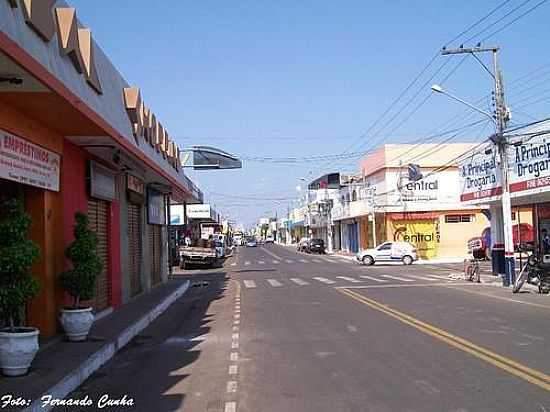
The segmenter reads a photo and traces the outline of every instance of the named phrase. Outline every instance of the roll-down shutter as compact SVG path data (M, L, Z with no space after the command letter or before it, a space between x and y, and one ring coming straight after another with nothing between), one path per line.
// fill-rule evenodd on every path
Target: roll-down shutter
M97 235L98 243L97 248L97 252L103 263L103 269L101 273L96 279L96 285L95 296L93 302L93 308L97 311L107 308L109 305L109 290L108 267L109 259L108 236L108 222L109 204L107 201L96 199L88 199L88 214L90 227Z
M161 239L161 234L162 226L158 225L149 225L149 248L151 255L151 281L153 286L159 284L161 281Z
M134 296L141 292L141 280L140 282L141 262L141 213L140 206L130 203L128 205L128 261L131 295Z

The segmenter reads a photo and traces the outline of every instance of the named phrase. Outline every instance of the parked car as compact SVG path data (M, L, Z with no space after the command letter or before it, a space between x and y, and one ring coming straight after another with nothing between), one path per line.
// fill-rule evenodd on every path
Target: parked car
M374 248L364 250L356 253L356 259L360 262L366 265L372 265L376 262L391 262L399 261L408 266L418 259L417 250L413 244L406 242L386 242Z
M247 239L246 246L249 247L257 247L257 243L256 239L252 238L248 238L250 239Z
M304 237L300 239L300 240L297 244L297 251L300 252L306 252L309 245L309 239L310 238Z
M324 254L325 252L325 247L324 240L322 239L310 239L312 240L308 242L307 252L309 253L313 253Z
M265 239L265 244L272 243L274 243L274 237L272 236L267 236Z

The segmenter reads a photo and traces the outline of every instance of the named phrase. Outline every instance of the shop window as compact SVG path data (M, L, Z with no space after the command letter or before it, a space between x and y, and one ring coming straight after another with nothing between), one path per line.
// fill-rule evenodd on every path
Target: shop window
M515 221L516 219L516 212L512 212L512 220Z
M448 223L468 223L473 221L474 220L472 215L461 215L455 214L457 215L445 215L445 222Z
M357 194L355 190L352 192L352 201L356 201L357 199Z

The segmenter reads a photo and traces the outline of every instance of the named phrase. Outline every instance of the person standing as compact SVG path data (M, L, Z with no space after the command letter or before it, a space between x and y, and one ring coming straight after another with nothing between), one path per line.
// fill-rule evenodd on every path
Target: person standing
M543 254L550 254L550 235L549 237L548 232L546 229L542 229L541 233L542 241L542 248Z

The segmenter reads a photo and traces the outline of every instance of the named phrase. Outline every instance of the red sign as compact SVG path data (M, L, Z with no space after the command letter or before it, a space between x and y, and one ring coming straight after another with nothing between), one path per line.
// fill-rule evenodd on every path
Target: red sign
M495 187L497 188L493 188L479 191L475 192L466 193L462 194L460 198L462 202L473 200L487 198L500 195L502 194L502 188L500 187Z
M140 179L128 173L127 178L127 187L128 189L133 191L142 195L145 193L144 186L144 182Z
M542 187L550 186L550 176L543 177L537 178L529 180L517 182L510 185L510 192L517 192L525 190L534 189Z

